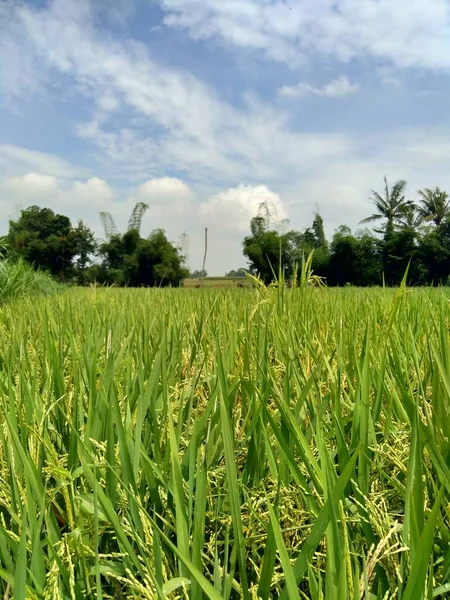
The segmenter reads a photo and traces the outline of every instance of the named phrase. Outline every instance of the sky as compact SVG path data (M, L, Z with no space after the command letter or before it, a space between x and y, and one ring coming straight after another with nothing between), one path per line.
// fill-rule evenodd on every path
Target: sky
M109 211L123 232L136 201L150 205L142 224L142 235L163 227L171 241L178 243L182 234L191 269L202 268L204 228L208 227L207 273L217 275L246 265L241 243L261 203L269 202L277 219L285 221L284 227L303 230L311 224L316 210L322 215L328 237L343 223L356 230L361 219L372 213L371 189L382 191L384 175L392 185L399 178L408 180L408 198L416 200L418 188L439 186L450 191L450 0L0 0L0 234L7 232L9 219L17 219L21 210L31 205L45 206L89 225L100 239L103 234L98 212Z

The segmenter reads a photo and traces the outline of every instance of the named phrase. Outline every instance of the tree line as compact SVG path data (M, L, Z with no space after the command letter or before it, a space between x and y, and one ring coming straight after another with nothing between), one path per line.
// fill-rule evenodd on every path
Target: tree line
M181 249L168 240L164 230L156 229L145 239L141 234L141 225L143 216L148 207L145 203L136 203L129 220L127 230L123 233L119 232L110 213L104 212L100 213L100 218L104 228L105 236L104 240L96 240L93 232L80 220L75 228L67 216L56 214L50 209L32 206L22 210L18 221L9 221L9 232L3 240L11 257L21 257L38 269L44 270L60 281L84 285L93 283L123 286L158 286L179 285L182 280L189 275Z
M243 239L243 251L249 263L251 272L258 273L266 283L272 281L280 266L288 279L296 265L313 250L312 266L315 274L324 278L328 286L372 286L384 284L393 286L399 284L408 268L408 285L448 284L450 276L450 210L448 193L437 187L418 191L418 202L406 198L406 181L400 179L391 188L384 177L384 189L382 194L372 190L372 199L375 210L371 215L361 221L361 225L372 223L381 223L372 230L360 229L354 233L345 225L340 226L335 232L330 244L325 238L322 215L316 213L311 227L302 232L294 231L282 233L268 206L262 205L258 215L251 220L251 234Z
M361 225L380 223L372 231L366 228L353 232L345 225L338 227L330 243L325 237L323 217L316 212L311 226L301 232L293 230L285 231L287 223L278 221L274 210L266 203L262 203L257 215L250 221L250 234L242 240L243 252L249 265L226 273L231 277L245 276L246 271L257 274L267 283L277 277L280 267L286 279L291 277L295 268L303 258L313 252L312 265L315 275L323 277L330 286L353 285L357 286L398 285L408 267L408 283L412 285L447 284L450 278L450 208L448 194L438 187L419 190L417 203L406 198L406 181L400 179L390 188L385 177L383 193L373 192L374 213L361 221ZM22 210L19 219L9 221L9 231L3 240L12 258L20 256L35 267L46 271L61 281L85 285L95 282L108 285L149 286L179 285L184 278L190 275L182 247L169 241L164 230L156 229L146 237L141 236L142 218L149 206L139 201L133 209L125 232L119 232L111 214L107 212L99 213L104 230L104 239L96 240L93 232L80 220L75 227L67 216L54 213L51 209L32 206ZM206 271L195 271L190 276L205 277Z

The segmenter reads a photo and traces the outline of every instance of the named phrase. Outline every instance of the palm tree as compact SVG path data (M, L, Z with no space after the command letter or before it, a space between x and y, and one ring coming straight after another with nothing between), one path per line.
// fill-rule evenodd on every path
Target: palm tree
M450 216L450 207L447 192L441 190L437 186L433 189L427 188L417 191L421 199L420 213L425 220L429 221L433 221L436 226L439 227L443 221Z
M399 224L402 229L410 229L416 231L420 233L423 228L424 217L420 208L413 204L411 204L406 208L403 216L399 220Z
M372 189L373 194L372 199L375 205L377 212L359 222L362 223L367 223L383 219L387 220L385 228L375 231L388 233L393 231L395 225L399 224L409 207L413 205L413 202L405 199L405 190L407 182L401 179L395 183L390 191L385 177L384 177L385 186L384 197Z

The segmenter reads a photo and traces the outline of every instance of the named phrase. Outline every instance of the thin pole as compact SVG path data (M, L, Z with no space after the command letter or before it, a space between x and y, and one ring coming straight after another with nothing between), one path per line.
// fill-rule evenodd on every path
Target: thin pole
M207 252L207 246L208 241L207 238L207 233L208 229L209 228L205 227L205 247L203 263L202 270L202 277L204 277L205 267Z

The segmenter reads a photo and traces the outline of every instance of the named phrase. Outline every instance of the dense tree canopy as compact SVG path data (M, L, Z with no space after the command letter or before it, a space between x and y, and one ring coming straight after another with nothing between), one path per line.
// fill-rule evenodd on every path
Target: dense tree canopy
M148 207L142 203L137 203L130 217L127 231L122 235L118 233L114 221L109 213L102 213L101 217L105 230L107 240L100 244L98 251L101 263L92 268L91 273L99 282L118 285L137 286L156 286L179 285L182 280L189 275L189 271L184 267L184 258L179 251L167 238L163 229L156 229L146 238L142 238L140 232L143 214Z
M146 238L141 237L140 230L143 214L148 207L142 203L137 203L130 217L127 231L122 235L118 233L112 216L108 213L101 213L101 220L104 226L106 239L98 245L92 231L80 220L75 228L68 217L54 213L51 209L32 206L22 211L18 221L10 221L8 234L5 240L12 256L20 256L35 267L49 272L55 277L63 281L73 281L82 285L94 282L119 285L142 286L155 286L178 285L182 279L188 275L188 271L184 266L184 258L180 253L179 249L169 242L163 230L157 229Z
M72 277L83 279L92 254L96 248L93 234L80 220L77 227L73 228L69 218L60 214L55 214L51 209L32 206L21 211L21 215L17 221L10 220L9 231L6 240L12 256L20 256L35 267L49 272L61 280L66 280Z
M243 250L252 272L259 274L264 281L271 281L277 273L280 265L288 278L291 274L295 263L299 264L303 256L313 251L313 269L316 274L326 278L328 285L353 285L357 286L388 285L398 285L408 268L408 283L412 285L446 284L450 276L450 209L447 193L439 188L427 188L418 192L419 200L418 205L406 197L406 181L399 180L390 188L385 177L383 195L373 191L372 199L376 210L361 223L382 222L372 233L368 230L358 231L354 234L345 224L337 229L329 246L325 237L322 216L316 213L311 227L302 232L290 231L282 235L276 229L266 230L267 219L255 216L250 223L251 235L243 239Z

